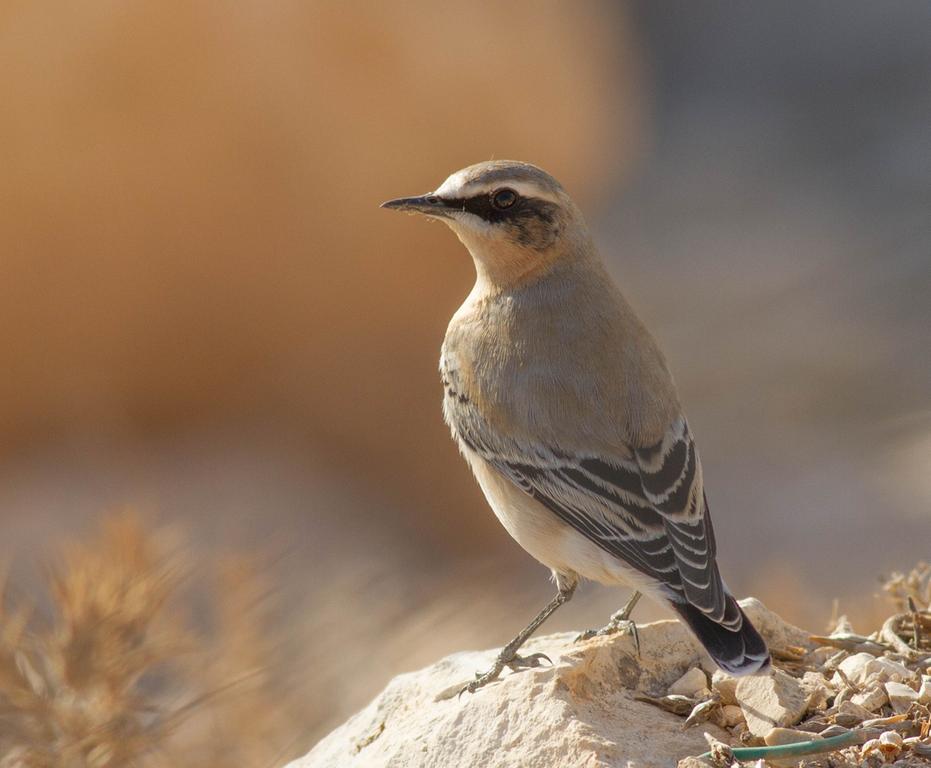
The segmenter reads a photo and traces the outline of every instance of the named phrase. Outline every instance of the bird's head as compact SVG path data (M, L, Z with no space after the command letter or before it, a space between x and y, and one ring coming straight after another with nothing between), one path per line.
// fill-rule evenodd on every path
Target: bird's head
M444 221L457 235L473 256L480 277L499 287L506 288L546 271L555 263L589 250L587 231L580 212L558 182L544 171L530 164L516 161L497 160L473 165L452 174L433 192L420 196L395 199L384 203L381 207L418 213Z

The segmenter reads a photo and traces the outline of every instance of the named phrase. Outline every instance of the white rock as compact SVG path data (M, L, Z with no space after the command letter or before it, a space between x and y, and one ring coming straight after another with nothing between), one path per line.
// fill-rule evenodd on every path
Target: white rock
M827 700L833 696L835 692L830 682L826 680L820 672L809 670L804 673L800 681L800 684L807 697L807 709L811 710L823 708L826 704Z
M797 724L806 710L808 697L798 681L779 669L772 669L768 674L748 676L739 679L736 689L736 697L752 734L762 738L774 727L785 727Z
M858 705L873 713L877 713L887 702L888 698L884 687L875 686L861 692L853 695L850 700L854 704Z
M708 681L704 672L700 669L696 667L690 669L671 685L669 687L667 693L671 695L680 695L693 698L697 698L700 693L710 693L708 690Z
M898 733L894 731L885 731L879 738L880 743L895 746L901 748L903 744L903 737Z
M897 676L901 680L908 679L912 673L903 664L884 657L875 659L879 674L886 674L890 680Z
M396 677L368 706L322 740L305 757L290 764L290 768L425 768L439 766L445 768L553 766L584 766L588 768L667 768L686 757L708 751L702 730L725 742L733 738L711 722L683 731L683 719L634 698L638 694L660 695L681 676L681 670L711 664L707 655L687 629L677 621L663 621L639 626L641 655L628 635L600 637L582 644L574 644L575 633L541 637L529 643L523 653L546 652L555 665L505 674L501 680L457 701L455 691L478 671L488 669L497 651L455 654L417 672ZM808 634L784 622L755 599L740 602L771 647L806 644ZM452 694L450 698L437 697L442 690Z
M708 751L702 730L725 742L730 734L711 723L683 731L684 719L633 698L639 693L661 693L680 677L681 669L698 665L703 653L684 625L672 620L639 625L641 656L629 636L598 637L583 644L574 644L575 633L545 636L529 642L523 653L545 652L555 664L503 675L501 680L471 695L466 693L458 700L454 692L478 671L489 668L497 651L458 653L422 670L397 677L367 707L323 739L304 757L290 764L290 768L436 768L556 766L585 766L589 768L667 768L681 759ZM443 691L452 693L451 698L436 700Z
M797 743L807 741L818 741L823 739L820 735L788 728L777 728L772 729L764 738L765 744L769 746L777 746ZM770 757L767 762L761 761L763 767L772 766L776 768L792 768L798 765L798 757L789 757L781 759Z
M713 765L710 761L701 759L695 756L690 756L678 762L676 768L712 768Z
M851 683L857 684L861 683L867 675L867 666L871 663L876 661L876 658L870 654L863 652L848 656L837 666ZM844 677L836 673L833 681L835 685L839 687L845 684Z
M834 707L838 706L844 703L848 703L854 694L856 689L844 686L834 699Z
M860 748L861 752L861 756L866 756L873 752L878 750L880 745L879 738L875 739L871 739L865 742Z
M732 704L727 704L722 707L722 720L725 727L730 728L745 722L743 713L739 706Z
M779 615L768 609L756 598L751 597L738 601L741 607L754 625L767 642L770 648L784 648L791 646L809 648L813 645L810 639L811 633L801 629L783 620Z
M885 682L891 679L893 675L899 675L899 680L908 678L911 672L903 665L886 658L877 658L867 653L863 652L849 656L840 663L838 667L853 684L860 685L867 683L871 676L875 676L871 682ZM844 685L843 677L836 674L832 682L838 687Z
M899 714L907 711L913 702L917 702L919 698L919 693L903 683L895 682L887 682L885 687L890 703L895 713Z
M764 738L764 741L767 746L775 746L802 742L807 741L820 741L822 737L813 733L787 728L777 727L771 729Z
M717 693L723 705L737 705L736 692L736 688L738 679L717 668L712 675L712 690Z
M893 759L901 752L903 744L903 739L901 735L893 731L885 731L879 738L879 747L887 761Z

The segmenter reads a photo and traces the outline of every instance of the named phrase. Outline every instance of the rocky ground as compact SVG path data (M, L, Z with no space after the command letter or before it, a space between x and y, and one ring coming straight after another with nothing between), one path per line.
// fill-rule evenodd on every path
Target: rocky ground
M472 696L455 694L476 671L489 667L496 651L458 653L422 670L395 678L370 705L332 733L290 768L353 766L444 766L584 766L588 768L731 765L752 761L755 765L826 767L931 766L931 583L931 568L923 566L907 576L895 576L886 587L900 610L871 636L858 635L843 617L830 635L815 635L788 624L752 597L741 604L772 647L775 668L768 674L735 679L719 671L678 621L656 622L639 627L640 653L632 636L618 635L577 642L573 634L543 636L530 643L527 651L547 653L553 665L510 674Z

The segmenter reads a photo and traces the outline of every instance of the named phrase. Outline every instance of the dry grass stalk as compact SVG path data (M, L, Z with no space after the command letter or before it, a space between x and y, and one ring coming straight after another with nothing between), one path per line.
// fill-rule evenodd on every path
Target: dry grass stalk
M920 562L907 573L894 572L884 580L883 589L894 604L898 612L903 613L909 610L908 602L910 597L921 612L931 609L931 563L925 562Z
M282 749L299 729L267 668L276 644L269 637L266 606L268 595L258 570L241 562L222 566L220 585L203 601L216 611L216 617L199 617L197 631L184 621L182 607L190 598L180 556L163 534L151 533L133 516L121 516L104 524L99 538L88 545L69 545L48 578L53 614L49 622L36 621L25 607L0 608L0 768L98 768L243 765L267 766L284 757ZM212 632L202 626L215 618Z

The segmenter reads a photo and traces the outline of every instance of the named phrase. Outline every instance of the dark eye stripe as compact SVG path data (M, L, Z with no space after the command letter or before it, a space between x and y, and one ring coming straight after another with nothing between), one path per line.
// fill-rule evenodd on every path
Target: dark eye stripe
M552 218L555 205L549 202L535 198L517 196L516 202L502 210L494 206L491 194L484 193L469 198L443 199L443 203L446 207L471 213L492 224L512 219L530 217L536 217L548 220Z
M451 209L472 213L490 224L498 227L504 232L506 237L524 246L537 250L543 250L549 247L557 238L561 229L559 207L554 203L538 198L518 196L513 204L503 209L495 207L490 194L486 193L467 198L453 199L443 199L444 205Z

